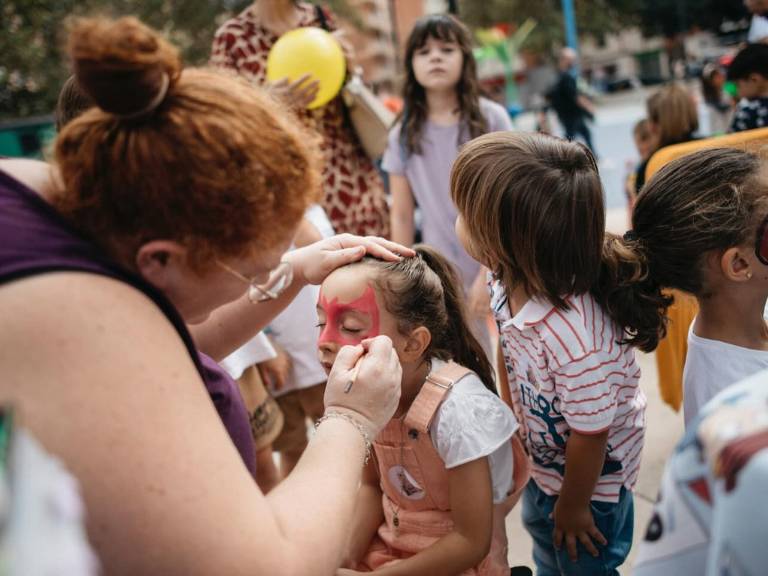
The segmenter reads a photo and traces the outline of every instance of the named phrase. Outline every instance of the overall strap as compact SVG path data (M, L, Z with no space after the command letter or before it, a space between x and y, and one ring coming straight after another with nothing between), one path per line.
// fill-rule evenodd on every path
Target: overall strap
M422 433L427 433L438 408L446 395L456 382L472 371L453 362L449 362L441 368L429 374L407 413L404 422L407 429L414 429Z

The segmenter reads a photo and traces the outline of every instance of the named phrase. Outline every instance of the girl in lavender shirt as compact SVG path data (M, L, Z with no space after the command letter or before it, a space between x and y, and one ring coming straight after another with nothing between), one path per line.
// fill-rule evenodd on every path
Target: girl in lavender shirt
M416 204L421 208L423 242L436 248L454 264L461 274L464 289L470 297L470 312L474 314L480 342L488 340L483 316L489 310L484 273L479 263L469 256L458 241L454 228L457 212L450 199L449 186L450 169L461 145L484 133L511 129L511 120L503 107L480 96L470 31L457 19L448 15L428 15L417 21L407 43L405 61L407 77L404 89L404 109L397 123L390 133L388 147L383 158L383 168L389 175L392 198L391 217L392 239L405 245L414 243L414 211Z

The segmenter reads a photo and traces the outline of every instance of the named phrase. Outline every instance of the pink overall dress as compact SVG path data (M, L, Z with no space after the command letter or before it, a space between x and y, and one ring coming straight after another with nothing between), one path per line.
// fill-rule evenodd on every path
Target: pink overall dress
M428 547L453 530L447 470L432 442L429 430L437 410L454 383L471 371L452 362L429 375L404 418L393 418L376 438L374 448L379 474L385 523L381 525L366 555L356 568L363 571L376 569L390 562L407 558ZM507 543L504 519L517 501L530 475L530 465L522 444L515 433L512 438L514 465L514 485L503 502L494 505L493 534L490 553L478 566L462 573L462 575L492 576L509 575L509 565L507 561Z

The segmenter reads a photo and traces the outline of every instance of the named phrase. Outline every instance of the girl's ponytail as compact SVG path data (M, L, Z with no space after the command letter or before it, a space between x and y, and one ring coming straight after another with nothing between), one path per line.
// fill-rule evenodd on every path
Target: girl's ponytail
M476 373L488 389L496 393L493 369L481 346L470 330L462 301L463 293L458 275L452 266L439 252L425 245L415 245L416 257L402 259L396 262L386 262L367 257L360 262L375 269L376 273L373 281L378 293L382 296L387 311L397 318L399 331L405 334L420 326L427 327L432 339L424 354L425 359L436 358L446 361L452 360Z
M448 261L437 251L426 245L418 245L414 247L418 255L437 276L442 284L444 305L447 315L448 327L441 333L433 333L435 351L443 350L448 352L453 360L459 364L474 371L480 378L488 389L496 393L493 369L482 347L473 334L468 324L466 311L463 302L463 293L457 273Z
M666 333L666 311L673 301L672 297L664 294L660 286L650 273L648 261L640 241L633 237L633 232L628 232L625 239L606 232L601 266L598 280L591 292L604 307L613 320L623 327L626 335L622 343L630 344L646 352L652 352Z

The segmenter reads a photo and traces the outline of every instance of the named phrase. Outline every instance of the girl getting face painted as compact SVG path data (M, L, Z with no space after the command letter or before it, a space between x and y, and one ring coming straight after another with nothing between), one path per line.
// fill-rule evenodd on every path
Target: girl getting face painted
M318 344L320 360L328 371L343 345L357 345L376 334L390 337L402 368L400 403L394 417L372 444L376 457L370 462L357 496L356 511L345 568L338 575L370 572L396 558L400 574L458 574L482 564L483 570L471 572L480 575L502 573L496 568L506 567L506 552L490 558L488 543L503 540L503 528L492 540L494 503L505 499L513 486L512 439L517 426L512 412L493 392L493 370L466 323L461 286L457 274L440 254L427 246L414 247L418 255L392 264L368 258L332 272L323 283L317 307L321 331ZM435 404L435 386L424 387L429 375L439 383L449 365L465 374L443 390L439 402ZM416 432L407 417L411 413L429 419L428 433ZM375 534L386 534L387 553L379 555ZM421 554L433 546L441 548L441 554ZM524 466L526 456L520 447L520 466ZM413 535L418 535L419 549L414 550ZM474 495L468 510L466 494ZM428 510L429 524L423 523Z

